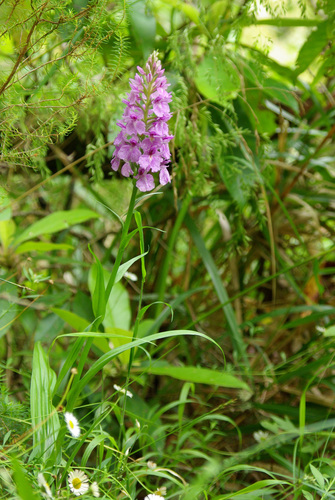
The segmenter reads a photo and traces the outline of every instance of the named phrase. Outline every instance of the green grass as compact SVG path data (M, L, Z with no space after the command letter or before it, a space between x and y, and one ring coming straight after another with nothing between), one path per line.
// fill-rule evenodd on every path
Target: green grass
M69 480L75 475L83 481L81 498L92 500L98 486L101 499L143 500L153 494L172 500L335 500L335 438L334 231L334 101L333 40L334 13L331 1L292 4L260 1L261 10L252 2L163 2L51 1L31 4L1 4L0 99L1 118L0 255L0 495L3 500L74 499ZM158 49L172 92L170 132L172 183L143 195L134 189L131 180L111 171L109 163L130 79L152 51ZM291 50L296 64L287 66L281 52ZM66 425L64 412L71 412L74 430ZM245 40L252 27L256 39Z

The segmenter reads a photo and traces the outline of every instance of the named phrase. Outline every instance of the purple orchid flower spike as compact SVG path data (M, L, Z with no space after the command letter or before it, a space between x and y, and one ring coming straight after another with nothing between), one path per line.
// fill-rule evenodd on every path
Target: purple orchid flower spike
M116 124L122 129L114 141L115 150L111 162L112 169L116 171L121 167L121 174L126 177L132 176L136 181L137 188L143 192L151 191L155 186L155 181L153 173L159 173L159 182L163 185L172 181L168 170L168 165L171 154L169 150L169 142L173 137L169 132L167 122L171 117L169 103L172 98L167 89L169 85L166 78L156 51L149 58L144 69L139 67L134 79L130 79L131 90L123 101L126 105L122 120Z

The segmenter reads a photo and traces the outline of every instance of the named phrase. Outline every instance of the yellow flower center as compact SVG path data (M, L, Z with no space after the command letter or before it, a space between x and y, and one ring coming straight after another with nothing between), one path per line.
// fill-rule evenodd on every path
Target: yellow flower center
M75 478L72 480L72 484L75 489L80 489L82 484L82 482L79 478Z
M70 428L73 429L74 427L74 425L72 421L70 419L69 424Z

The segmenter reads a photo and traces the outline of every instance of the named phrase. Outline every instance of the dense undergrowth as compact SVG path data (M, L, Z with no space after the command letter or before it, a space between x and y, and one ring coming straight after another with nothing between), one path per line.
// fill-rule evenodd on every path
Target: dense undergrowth
M291 2L206 0L189 2L162 0L128 2L51 0L30 2L20 1L0 2L1 35L0 42L1 169L0 258L0 492L3 499L75 498L141 499L149 498L222 500L335 499L334 409L335 365L334 136L335 132L334 9L332 0ZM144 195L132 190L132 182L111 171L110 164L128 82L154 49L158 51L172 92L171 183Z

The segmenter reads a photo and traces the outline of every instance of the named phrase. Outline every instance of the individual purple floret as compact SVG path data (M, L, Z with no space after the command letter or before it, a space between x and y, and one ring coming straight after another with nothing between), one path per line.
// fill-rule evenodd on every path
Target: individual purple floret
M159 172L159 181L163 186L171 181L170 175L167 169L171 154L169 150L169 141L174 137L169 132L167 122L171 117L169 105L171 98L171 93L167 92L168 84L157 53L155 51L147 61L145 69L137 67L138 71L134 79L130 79L131 90L123 101L126 105L122 120L116 124L122 129L114 141L115 150L111 162L112 169L116 171L121 167L121 174L126 177L133 176L136 180L136 187L143 192L149 191L155 188L155 181L152 173Z

